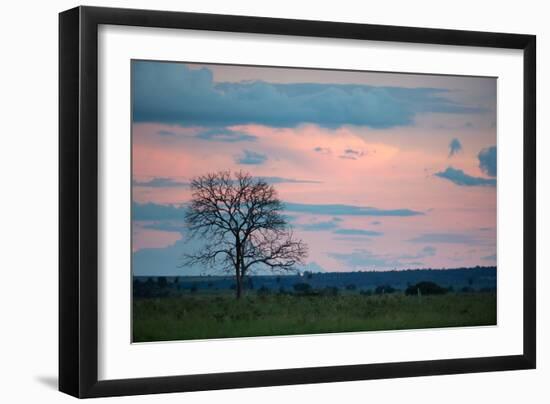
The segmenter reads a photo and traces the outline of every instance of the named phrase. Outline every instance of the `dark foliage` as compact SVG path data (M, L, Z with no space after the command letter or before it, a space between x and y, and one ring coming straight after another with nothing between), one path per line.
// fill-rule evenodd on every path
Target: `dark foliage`
M410 286L405 290L405 294L410 295L416 295L420 293L422 295L438 295L447 293L448 289L441 286L433 282L428 281L424 281Z
M270 294L271 293L270 289L262 285L257 291L257 295L260 296L265 296Z
M311 291L311 285L307 283L303 283L303 282L301 283L297 283L293 285L293 288L295 292L302 293L307 293Z
M404 292L410 287L415 287L419 283L429 281L446 288L448 292L459 293L482 293L495 292L497 287L497 276L495 267L454 269L440 270L412 270L379 272L315 273L311 279L304 276L275 274L271 275L248 275L256 289L262 285L274 294L281 293L285 294L296 293L293 284L307 282L311 288L323 294L326 288L335 288L348 294L360 294L366 296L374 293L377 286L388 285L400 292ZM197 289L197 294L222 292L236 289L236 281L234 276L213 276L184 276L174 277L134 277L133 284L133 297L138 298L147 298L171 296L181 296L189 294L193 284ZM356 285L356 290L351 290L346 286ZM243 286L247 290L248 282L245 278ZM469 278L474 279L473 286L469 285ZM414 290L415 296L418 291Z
M390 285L380 285L376 287L374 293L377 294L390 294L396 292L397 290Z

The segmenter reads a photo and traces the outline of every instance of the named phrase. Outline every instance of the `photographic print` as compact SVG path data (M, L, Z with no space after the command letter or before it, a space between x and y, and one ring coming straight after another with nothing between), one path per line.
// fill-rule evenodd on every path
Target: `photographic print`
M132 121L132 342L143 342L483 326L497 324L497 171L496 78L441 75L135 60L131 61Z

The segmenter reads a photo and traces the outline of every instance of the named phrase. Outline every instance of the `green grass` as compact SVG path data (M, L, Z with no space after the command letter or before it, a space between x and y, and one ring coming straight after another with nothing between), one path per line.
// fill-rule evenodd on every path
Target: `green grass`
M365 296L357 294L343 294L338 296L248 295L238 301L231 295L196 294L187 296L146 299L135 299L133 305L133 330L134 342L200 339L343 332L450 327L496 325L496 293L465 293L433 296L406 296L401 294Z

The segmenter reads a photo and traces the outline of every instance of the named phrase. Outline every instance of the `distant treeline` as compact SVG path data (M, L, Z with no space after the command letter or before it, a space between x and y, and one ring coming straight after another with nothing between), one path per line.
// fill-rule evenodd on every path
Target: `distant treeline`
M496 267L478 267L471 268L402 270L398 271L344 272L316 273L306 272L300 275L266 275L248 276L245 283L245 290L260 294L287 293L307 295L333 295L341 293L384 294L403 292L407 294L438 294L450 292L495 292L497 282ZM217 293L231 291L236 287L233 276L170 276L168 277L134 277L133 286L133 295L137 298L176 296L181 294L208 293Z

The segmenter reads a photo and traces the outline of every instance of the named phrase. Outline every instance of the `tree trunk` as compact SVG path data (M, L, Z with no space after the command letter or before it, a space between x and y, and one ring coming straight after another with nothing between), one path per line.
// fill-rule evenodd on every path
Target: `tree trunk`
M236 236L235 246L236 248L236 261L235 265L236 281L236 299L240 299L242 295L242 274L240 270L242 257L241 256L241 245L240 240L238 236Z
M240 276L237 276L236 289L236 298L239 299L241 298L242 294L242 281L240 278Z

